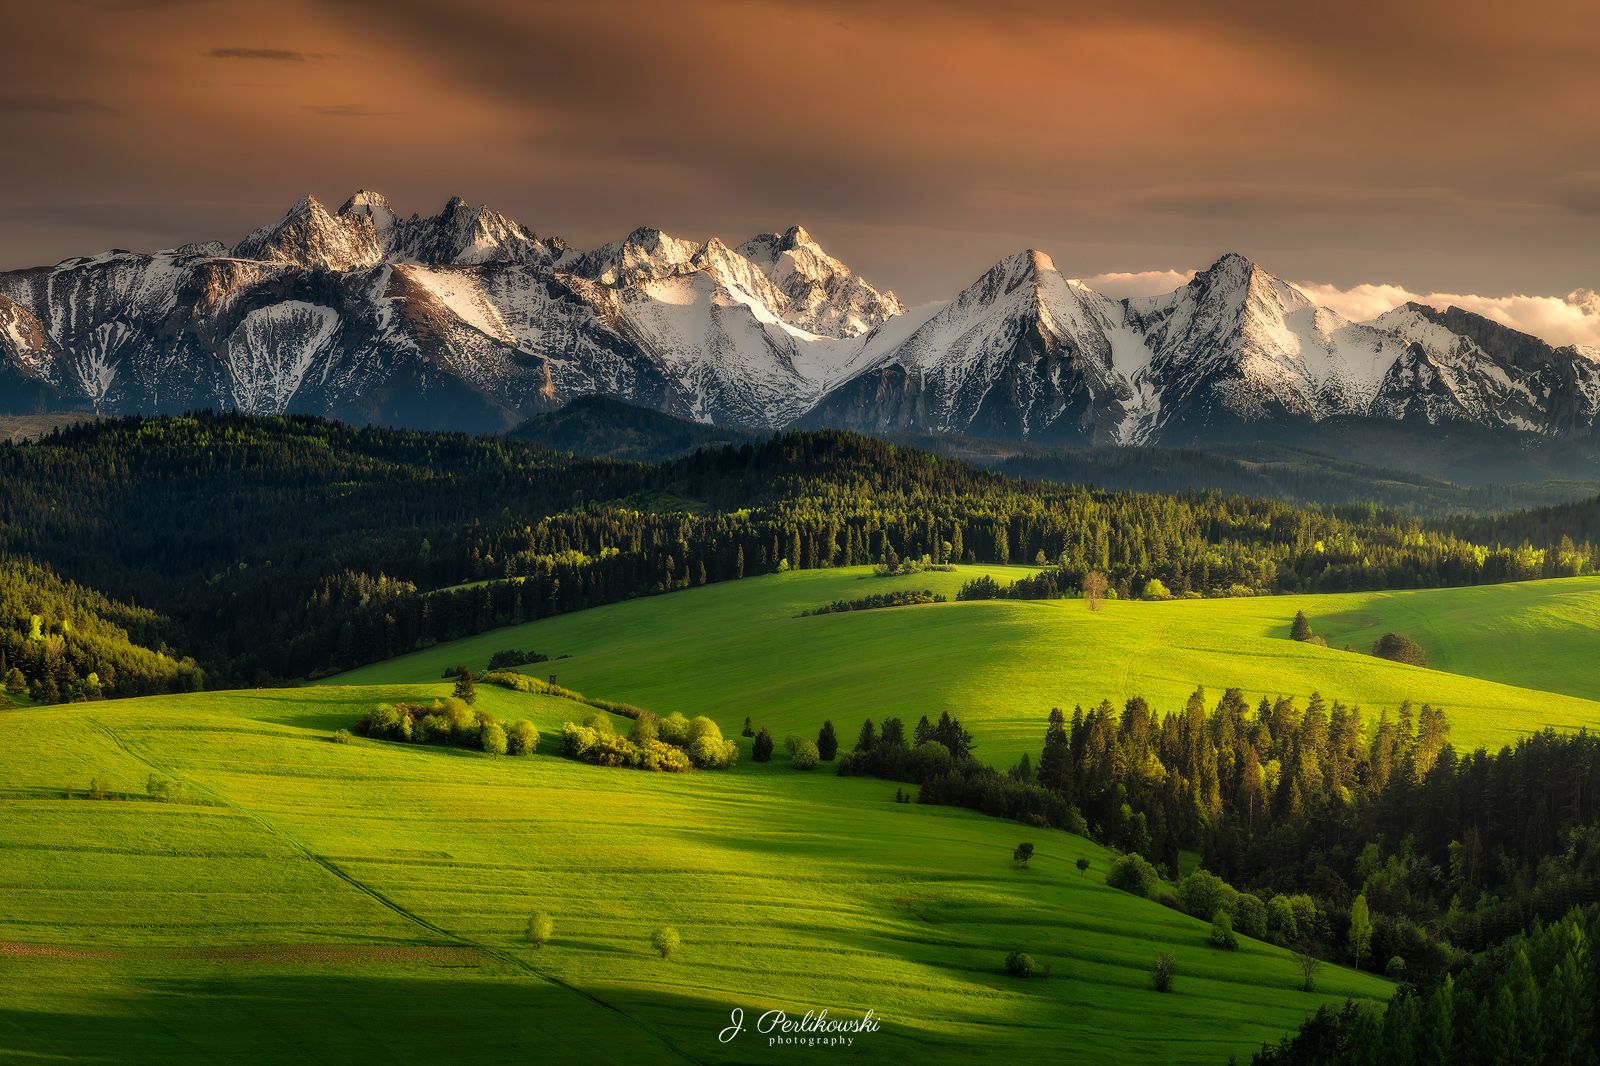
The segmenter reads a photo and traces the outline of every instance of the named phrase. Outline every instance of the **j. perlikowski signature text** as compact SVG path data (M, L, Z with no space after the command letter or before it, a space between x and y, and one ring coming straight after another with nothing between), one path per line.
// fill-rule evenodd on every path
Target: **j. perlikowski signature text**
M832 1019L827 1009L807 1011L802 1018L796 1019L781 1010L771 1010L760 1015L754 1022L755 1032L768 1038L768 1046L852 1046L856 1035L875 1032L880 1028L874 1010L868 1010L862 1017L851 1019ZM731 1010L730 1025L719 1032L719 1042L729 1043L745 1031L745 1012L741 1007Z

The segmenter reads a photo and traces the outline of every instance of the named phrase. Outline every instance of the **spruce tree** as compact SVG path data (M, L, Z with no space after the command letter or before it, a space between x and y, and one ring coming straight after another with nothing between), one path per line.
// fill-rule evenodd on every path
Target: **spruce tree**
M763 725L755 736L752 747L752 758L754 762L763 763L770 761L774 746L772 737L767 727Z
M454 697L470 705L475 703L476 697L476 691L475 682L470 669L463 669L456 681L453 692Z
M871 751L877 742L877 736L873 721L869 718L862 725L854 751L859 752Z
M1071 758L1070 741L1066 731L1064 715L1059 708L1052 708L1043 749L1039 761L1037 775L1040 785L1055 792L1066 793L1071 770Z
M1291 638L1296 641L1307 641L1312 637L1312 631L1308 620L1303 611L1297 611L1291 627Z
M830 720L825 720L824 724L819 732L816 742L820 760L825 761L833 761L838 747L838 742L834 728Z

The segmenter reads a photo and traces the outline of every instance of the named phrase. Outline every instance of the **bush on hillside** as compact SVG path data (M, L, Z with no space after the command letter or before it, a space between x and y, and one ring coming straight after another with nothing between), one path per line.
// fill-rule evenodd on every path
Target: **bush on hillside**
M536 912L529 919L526 932L526 938L536 947L543 947L550 940L553 933L553 919L545 912Z
M1230 913L1233 928L1245 935L1255 939L1265 939L1267 932L1267 913L1265 903L1256 895L1246 892L1236 892L1231 902Z
M480 747L486 753L492 755L506 755L508 748L508 739L506 731L497 723L491 721L483 725L480 730Z
M488 671L494 671L521 665L529 665L548 661L548 655L532 651L522 651L510 649L493 652L488 662Z
M508 736L488 712L477 710L452 697L425 703L380 703L357 723L354 732L371 738L414 743L446 745L483 750L486 727L494 726L503 745ZM533 744L537 744L536 730Z
M816 744L810 741L802 741L791 750L791 765L798 770L810 770L816 767L820 758Z
M1154 898L1162 883L1159 874L1151 863L1142 856L1131 853L1119 856L1113 861L1106 878L1106 883L1110 886L1144 898Z
M1035 971L1035 964L1030 955L1020 951L1012 951L1005 958L1004 971L1007 975L1024 978L1032 976Z
M1382 635L1373 645L1372 652L1374 656L1419 667L1427 667L1428 661L1424 649L1414 640L1402 634L1391 632Z
M1235 891L1220 878L1206 870L1195 870L1181 880L1176 888L1182 909L1191 916L1204 920L1213 916L1230 904Z
M1233 951L1239 949L1239 941L1233 930L1231 920L1226 910L1219 910L1213 920L1208 939L1211 945L1220 949Z
M758 763L767 763L770 759L775 746L769 730L766 726L762 726L755 736L752 746L752 760Z
M1175 956L1170 952L1159 953L1155 958L1153 969L1154 988L1159 992L1171 992L1177 968Z
M659 739L668 744L680 746L688 742L689 736L689 720L679 712L673 712L658 720L658 729Z
M540 739L539 731L532 722L524 720L516 723L511 727L507 737L507 753L514 756L530 755L537 751Z
M675 928L669 926L659 928L654 931L651 942L654 949L662 959L667 959L681 946L681 937Z
M647 712L641 712L627 738L616 734L608 715L596 714L583 726L568 721L562 728L562 755L596 765L630 768L661 772L685 772L695 769L715 769L731 767L736 763L739 747L733 742L723 739L719 727L708 718L698 718L691 724L679 714L658 720ZM685 740L679 744L668 743L664 738L668 728ZM666 725L674 717L677 721Z

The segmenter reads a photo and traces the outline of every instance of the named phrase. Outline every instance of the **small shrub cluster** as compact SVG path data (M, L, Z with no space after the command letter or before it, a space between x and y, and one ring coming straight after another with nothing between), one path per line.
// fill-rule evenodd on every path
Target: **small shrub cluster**
M1021 951L1011 951L1005 959L1004 970L1007 975L1022 978L1031 977L1035 972L1036 968L1034 960L1028 954Z
M792 733L786 739L785 743L790 755L791 766L797 770L810 770L815 768L820 760L820 754L817 744Z
M946 597L928 590L899 590L851 600L836 600L829 604L803 611L796 617L806 617L894 607L946 602Z
M1421 645L1411 638L1399 633L1390 632L1382 635L1373 645L1372 655L1402 663L1425 668L1429 664L1426 654Z
M686 772L693 769L718 769L734 766L738 753L737 744L724 739L716 723L704 716L689 720L677 712L660 719L649 712L640 712L628 737L618 735L606 714L595 714L584 725L568 722L562 728L562 753L568 757L593 764L661 772Z
M933 562L930 556L925 555L920 558L909 558L880 563L874 566L873 575L877 577L888 577L930 572L954 572L956 567L950 564Z
M549 660L549 655L533 651L523 651L512 649L506 649L493 652L488 662L487 669L492 672L516 666L541 663Z
M537 750L539 739L538 729L530 722L518 721L509 731L485 711L473 708L460 698L435 699L431 704L415 703L379 704L356 725L355 733L372 738L475 749L498 755L528 755ZM514 746L511 741L512 736L518 738Z

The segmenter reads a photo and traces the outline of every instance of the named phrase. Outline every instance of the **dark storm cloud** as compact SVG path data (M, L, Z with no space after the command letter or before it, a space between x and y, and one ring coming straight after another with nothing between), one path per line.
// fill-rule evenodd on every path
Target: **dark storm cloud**
M100 101L81 97L62 96L47 94L0 94L0 113L19 115L73 116L80 115L114 115L118 113L116 109Z
M391 116L399 113L392 111L371 109L362 104L335 104L331 105L306 105L305 109L314 113L328 117L349 118L357 118Z
M227 59L302 63L318 61L324 58L322 54L291 50L271 48L231 47L217 47L206 51L206 56L213 59Z

